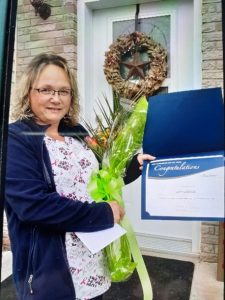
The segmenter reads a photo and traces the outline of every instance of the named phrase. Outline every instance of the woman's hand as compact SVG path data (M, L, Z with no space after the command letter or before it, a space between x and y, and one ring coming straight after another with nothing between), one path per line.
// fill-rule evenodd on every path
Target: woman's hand
M137 159L140 165L139 169L142 170L143 168L143 162L146 160L150 160L150 161L155 159L156 157L153 156L148 154L144 154L140 153L139 155L138 153Z
M119 205L116 201L111 201L107 203L110 205L110 206L112 210L114 219L114 223L119 223L122 219L125 213L124 209L120 206Z

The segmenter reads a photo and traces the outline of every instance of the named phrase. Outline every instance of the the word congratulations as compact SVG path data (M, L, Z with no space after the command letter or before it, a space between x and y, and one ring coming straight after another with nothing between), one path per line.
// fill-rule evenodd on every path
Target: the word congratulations
M184 161L181 165L169 166L156 165L154 168L154 170L159 172L158 174L159 176L163 176L169 171L174 171L191 170L195 170L199 169L199 166L197 165L192 165L188 164L185 162Z

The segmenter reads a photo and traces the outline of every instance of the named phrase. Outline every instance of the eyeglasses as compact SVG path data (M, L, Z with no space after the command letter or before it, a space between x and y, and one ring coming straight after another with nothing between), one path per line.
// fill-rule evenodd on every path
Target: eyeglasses
M56 90L49 88L34 88L32 89L36 91L40 94L45 96L50 95L55 95L56 92L59 95L57 96L66 97L70 97L72 94L72 90L68 89Z

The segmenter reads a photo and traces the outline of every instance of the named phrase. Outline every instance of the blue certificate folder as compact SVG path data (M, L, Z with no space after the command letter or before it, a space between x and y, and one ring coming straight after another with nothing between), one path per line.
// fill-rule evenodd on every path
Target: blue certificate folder
M224 106L222 96L221 88L208 88L205 89L185 91L158 95L149 97L149 105L146 124L143 141L143 152L156 156L157 160L150 163L145 163L142 175L142 219L218 220L224 220ZM166 173L162 175L165 169Z

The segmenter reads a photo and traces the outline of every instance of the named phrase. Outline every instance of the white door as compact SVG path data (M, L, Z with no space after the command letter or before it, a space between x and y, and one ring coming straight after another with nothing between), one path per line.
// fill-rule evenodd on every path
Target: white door
M85 118L94 121L93 108L97 99L102 99L105 94L111 101L112 97L112 91L111 87L107 82L103 73L104 55L109 46L118 35L130 33L134 31L134 20L136 9L136 5L131 5L121 6L122 1L118 0L114 1L106 0L95 1L91 0L78 0L78 76L82 108ZM139 1L144 3L140 4L139 17L141 25L141 30L150 35L166 47L168 52L168 60L169 70L167 79L164 81L163 86L168 92L192 89L196 87L196 67L194 63L196 60L194 41L196 28L194 28L194 5L193 0L171 1L159 1ZM194 254L199 252L199 247L200 223L196 222L176 221L151 221L141 220L141 205L140 178L133 183L125 187L123 193L126 204L126 210L131 220L139 242L141 247L147 250L156 251L172 251L178 253ZM123 1L124 4L134 3L132 0Z

